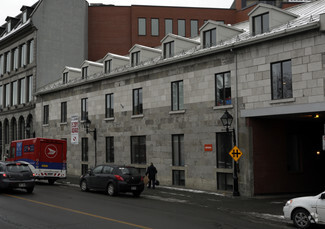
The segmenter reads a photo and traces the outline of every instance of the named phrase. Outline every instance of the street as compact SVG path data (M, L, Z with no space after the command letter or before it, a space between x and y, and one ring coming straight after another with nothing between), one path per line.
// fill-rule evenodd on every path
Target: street
M170 228L218 228L222 229L235 228L248 228L253 229L266 228L295 228L290 224L273 220L267 220L242 212L240 207L236 211L236 206L227 209L221 206L220 201L224 200L227 201L226 197L211 196L204 199L200 197L200 194L196 194L173 191L160 188L153 190L145 190L140 198L135 198L131 195L125 194L115 197L111 197L99 192L81 192L78 187L60 184L50 185L46 183L37 183L33 194L28 194L24 191L19 190L3 192L0 195L0 222L1 228L25 228L23 229L36 228ZM245 201L241 200L240 205L245 205Z

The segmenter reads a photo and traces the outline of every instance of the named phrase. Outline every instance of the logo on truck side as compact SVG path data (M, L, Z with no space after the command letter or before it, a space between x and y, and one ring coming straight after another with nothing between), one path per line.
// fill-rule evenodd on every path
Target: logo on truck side
M51 159L56 157L58 153L58 151L55 145L49 144L51 145L47 145L45 149L45 155L49 158Z

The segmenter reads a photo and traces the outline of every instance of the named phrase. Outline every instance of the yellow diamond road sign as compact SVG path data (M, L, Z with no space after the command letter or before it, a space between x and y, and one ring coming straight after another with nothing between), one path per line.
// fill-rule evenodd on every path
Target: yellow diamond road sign
M237 146L234 146L233 148L229 153L230 156L237 162L240 157L241 157L243 153L241 152Z

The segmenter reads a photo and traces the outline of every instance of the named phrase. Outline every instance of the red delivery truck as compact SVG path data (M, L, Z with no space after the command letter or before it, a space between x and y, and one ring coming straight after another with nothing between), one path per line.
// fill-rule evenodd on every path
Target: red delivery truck
M64 140L41 138L32 138L28 139L12 141L9 154L5 161L24 161L29 163L32 170L35 175L36 179L47 179L50 184L52 184L58 179L65 179L67 172L66 158L67 146L67 142Z

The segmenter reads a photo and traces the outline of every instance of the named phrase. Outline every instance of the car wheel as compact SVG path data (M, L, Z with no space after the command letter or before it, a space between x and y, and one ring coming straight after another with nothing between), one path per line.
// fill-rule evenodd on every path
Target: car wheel
M134 191L133 194L134 197L139 197L141 193L140 191Z
M310 213L307 210L303 209L297 209L293 214L293 221L295 226L302 229L308 228L310 225L310 221L309 217Z
M107 187L107 194L110 196L115 196L117 194L115 186L113 183L109 183Z
M34 187L30 188L28 188L26 189L27 193L32 193L34 189Z
M80 184L81 191L85 192L89 190L88 188L87 181L86 180L82 180Z

